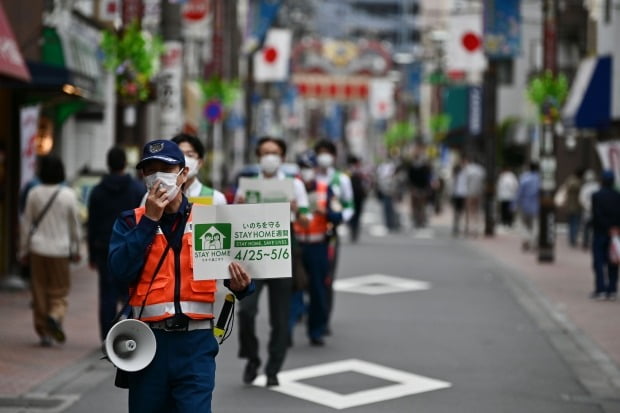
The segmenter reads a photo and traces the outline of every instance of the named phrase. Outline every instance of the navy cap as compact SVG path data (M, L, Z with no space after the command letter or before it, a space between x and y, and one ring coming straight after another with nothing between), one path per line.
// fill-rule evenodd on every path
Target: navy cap
M178 165L185 166L185 158L183 153L175 142L168 140L155 140L145 144L140 162L136 166L137 169L142 169L145 162L152 160L158 160L171 165Z
M601 180L604 182L608 182L613 183L615 179L615 176L613 171L611 170L604 170L601 175Z

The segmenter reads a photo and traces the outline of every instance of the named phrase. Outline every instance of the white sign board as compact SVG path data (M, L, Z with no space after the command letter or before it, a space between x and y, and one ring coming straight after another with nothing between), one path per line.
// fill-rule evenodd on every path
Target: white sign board
M24 107L20 109L20 141L21 163L21 175L20 188L23 188L25 184L29 182L35 175L36 163L36 141L38 130L38 125L40 110L40 106L31 106L29 107Z
M244 204L211 206L193 205L193 252L194 276L196 280L229 278L228 265L233 261L240 262L253 279L292 277L291 257L290 208L289 203L273 203L269 204Z
M294 199L294 184L292 178L280 179L270 179L256 178L240 177L238 193L245 198L245 203L253 204L259 203L287 202Z

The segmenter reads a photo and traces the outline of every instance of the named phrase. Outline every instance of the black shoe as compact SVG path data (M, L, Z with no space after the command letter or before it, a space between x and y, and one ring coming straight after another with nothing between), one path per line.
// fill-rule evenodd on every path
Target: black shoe
M66 341L66 337L61 325L59 321L48 315L47 321L47 325L49 329L51 336L55 340L59 343L63 343Z
M268 375L267 378L266 386L269 387L275 386L279 386L279 382L277 376L275 375Z
M323 339L321 338L311 338L310 341L311 346L320 347L325 345L325 343Z
M249 360L246 365L244 370L243 377L243 382L246 384L251 384L256 378L258 373L258 369L260 365L260 361L253 360Z
M288 337L287 343L287 347L289 348L293 347L293 338L292 334L289 334Z

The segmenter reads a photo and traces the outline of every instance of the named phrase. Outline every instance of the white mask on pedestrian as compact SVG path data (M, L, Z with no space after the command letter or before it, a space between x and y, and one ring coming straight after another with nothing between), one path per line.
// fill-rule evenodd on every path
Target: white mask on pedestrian
M170 172L157 172L147 176L144 179L146 187L150 191L153 186L154 186L156 181L159 180L161 185L167 192L167 197L170 202L175 198L179 191L180 187L176 184L178 176L183 172L182 168L178 173Z
M281 165L282 160L279 155L272 154L268 154L260 157L260 167L263 173L270 174L274 174L278 169Z
M198 168L199 160L191 157L185 156L185 164L188 168L189 170L188 174L188 178L192 178L198 175Z
M300 175L303 181L306 182L310 182L315 179L316 174L313 168L301 168L300 171Z
M317 156L317 162L320 167L327 168L332 167L334 162L334 158L331 154L327 153L322 153Z

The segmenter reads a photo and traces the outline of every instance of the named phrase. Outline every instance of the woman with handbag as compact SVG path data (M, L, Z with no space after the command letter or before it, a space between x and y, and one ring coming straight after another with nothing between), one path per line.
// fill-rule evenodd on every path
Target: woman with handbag
M42 346L47 347L52 346L52 339L61 344L66 338L62 326L67 307L67 298L70 287L69 261L76 262L80 260L79 245L81 238L81 231L78 213L78 201L75 192L63 183L65 179L64 165L60 159L52 154L40 158L39 173L41 184L33 188L28 195L22 221L19 254L21 263L29 261L31 268L31 286L34 328L39 337Z

